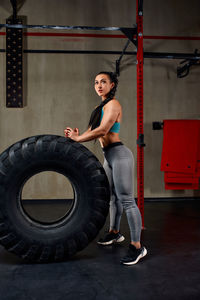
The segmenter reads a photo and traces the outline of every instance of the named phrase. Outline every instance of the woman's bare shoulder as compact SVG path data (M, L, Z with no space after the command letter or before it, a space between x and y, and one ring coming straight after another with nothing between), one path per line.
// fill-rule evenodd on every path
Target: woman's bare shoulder
M106 104L108 106L115 106L118 107L116 106L120 107L121 107L121 106L120 102L116 99L115 98L113 99Z

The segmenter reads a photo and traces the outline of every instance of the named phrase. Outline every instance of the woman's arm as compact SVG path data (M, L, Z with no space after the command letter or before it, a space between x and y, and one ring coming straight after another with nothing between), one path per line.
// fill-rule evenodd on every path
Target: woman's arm
M69 127L68 126L64 132L65 132L65 136L70 138L78 142L84 142L99 138L105 135L109 132L110 129L116 121L119 114L119 104L114 100L115 101L110 101L105 107L104 113L100 126L98 127L93 130L90 128L82 134L80 136L76 127L73 131L73 129Z

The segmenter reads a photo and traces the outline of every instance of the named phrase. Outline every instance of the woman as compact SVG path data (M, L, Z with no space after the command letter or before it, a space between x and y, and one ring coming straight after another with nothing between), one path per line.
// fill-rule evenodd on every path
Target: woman
M108 178L111 190L110 213L110 228L109 232L104 238L99 240L98 244L105 245L109 245L113 243L120 243L125 239L120 233L120 222L123 210L125 210L130 230L131 240L129 247L128 253L125 257L121 259L121 263L127 265L136 264L139 260L147 254L147 250L143 247L141 247L140 239L141 231L141 216L133 196L133 156L131 151L125 146L121 142L119 137L120 125L122 118L122 108L118 100L115 99L115 94L118 82L116 75L111 72L100 72L95 79L95 88L96 92L102 99L101 103L93 112L90 119L88 129L82 134L80 136L78 128L73 129L68 126L64 131L66 136L78 142L84 142L99 139L104 155L104 168Z

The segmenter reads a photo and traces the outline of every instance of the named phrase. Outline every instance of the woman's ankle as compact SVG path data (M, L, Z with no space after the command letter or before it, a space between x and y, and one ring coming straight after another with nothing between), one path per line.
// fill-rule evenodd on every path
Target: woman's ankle
M119 230L110 229L109 232L111 233L112 232L116 234L119 233Z
M131 245L135 246L136 249L140 249L141 247L141 243L139 242L135 242L131 241Z

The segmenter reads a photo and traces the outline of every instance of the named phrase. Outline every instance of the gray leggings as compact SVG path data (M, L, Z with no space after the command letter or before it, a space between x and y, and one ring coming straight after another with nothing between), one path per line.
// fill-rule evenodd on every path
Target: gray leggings
M134 193L133 186L133 168L134 160L132 152L125 146L119 142L110 145L107 147L103 148L104 156L105 158L103 166L107 175L109 182L111 191L110 210L110 230L120 230L120 225L121 217L124 209L126 214L130 230L131 241L136 242L140 241L141 229L142 224L141 219L141 215L137 205L136 204L133 193Z

